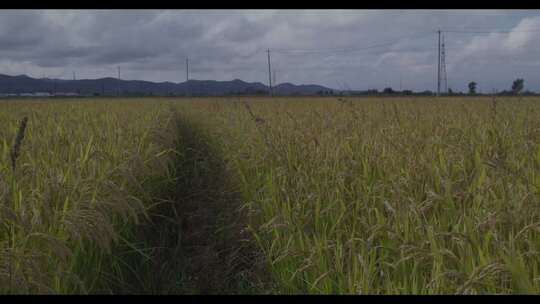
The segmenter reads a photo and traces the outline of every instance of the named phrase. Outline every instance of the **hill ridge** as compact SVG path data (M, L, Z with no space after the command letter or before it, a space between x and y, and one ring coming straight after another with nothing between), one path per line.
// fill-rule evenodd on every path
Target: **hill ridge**
M248 82L237 78L229 81L191 79L187 81L175 83L170 81L160 82L155 82L143 80L126 80L110 77L91 79L80 79L76 80L41 78L35 78L25 75L12 76L0 73L0 93L5 94L36 93L42 92L55 93L77 93L83 95L167 95L190 95L205 96L235 94L258 94L265 95L269 90L268 86L260 82ZM337 91L317 84L304 84L296 85L288 82L273 86L274 95L314 95L322 91Z

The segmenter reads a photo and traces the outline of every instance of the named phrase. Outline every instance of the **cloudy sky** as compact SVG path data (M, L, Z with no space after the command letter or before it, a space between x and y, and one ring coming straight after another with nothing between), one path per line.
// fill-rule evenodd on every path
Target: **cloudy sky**
M1 10L0 15L0 74L70 79L75 71L77 79L109 77L117 77L117 67L121 67L122 78L179 82L185 81L185 57L190 59L190 79L232 80L237 78L250 82L268 83L267 49L271 49L271 58L276 82L309 83L319 84L338 89L400 88L415 90L436 90L437 38L436 30L440 28L445 32L448 87L465 91L469 81L477 81L480 91L509 89L513 78L524 77L526 89L540 91L540 10L404 10L320 10L308 11L286 10L77 10Z

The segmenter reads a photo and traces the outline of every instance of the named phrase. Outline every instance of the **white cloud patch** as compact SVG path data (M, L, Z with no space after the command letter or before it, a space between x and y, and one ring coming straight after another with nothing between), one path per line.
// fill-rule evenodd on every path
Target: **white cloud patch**
M496 32L480 35L472 38L455 57L458 60L465 60L472 57L474 58L490 56L509 56L522 54L532 50L533 47L540 45L540 17L525 18L508 33L500 33Z

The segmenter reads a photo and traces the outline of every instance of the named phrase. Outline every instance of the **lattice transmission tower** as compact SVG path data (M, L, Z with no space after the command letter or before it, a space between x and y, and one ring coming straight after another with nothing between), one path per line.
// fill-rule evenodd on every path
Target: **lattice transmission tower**
M443 90L444 94L448 93L447 78L446 66L445 59L445 50L444 33L442 36L442 41L440 58L441 62L440 61L441 75L441 83Z

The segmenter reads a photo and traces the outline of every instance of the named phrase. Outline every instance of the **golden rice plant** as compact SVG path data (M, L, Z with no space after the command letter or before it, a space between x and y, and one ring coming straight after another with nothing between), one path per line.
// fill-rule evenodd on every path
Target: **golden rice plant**
M540 292L540 199L540 108L537 98L443 97L402 97L388 98L329 97L223 98L51 101L5 101L0 104L0 121L5 122L0 130L0 210L3 223L0 239L0 292L36 293L115 292L118 286L128 285L130 275L144 287L151 272L164 273L155 262L155 248L139 238L134 226L150 217L151 209L171 198L164 194L181 185L186 198L176 197L180 211L185 201L196 210L194 217L205 212L195 204L221 209L220 204L237 204L230 197L241 199L242 221L221 214L216 225L189 232L195 248L198 233L239 236L242 242L255 244L262 254L255 259L263 271L241 275L248 285L255 275L265 283L255 288L258 293L367 294L507 294ZM252 262L223 243L204 247L208 265L218 265L224 255L228 264L221 268L241 270L237 264ZM14 171L11 152L21 116L29 119ZM242 224L250 236L225 232ZM183 262L190 253L178 247L173 252ZM179 121L189 141L170 125ZM133 263L126 258L126 250L141 258ZM202 267L205 277L212 277L212 267ZM171 285L183 285L184 272ZM146 266L125 271L143 260ZM179 267L190 277L190 267ZM188 223L196 223L198 218L187 218ZM195 185L199 193L186 189Z
M146 179L154 175L161 176L166 168L170 147L153 136L167 127L167 114L164 108L155 109L153 103L141 102L116 102L112 103L71 101L53 102L42 100L30 101L10 100L0 102L0 120L4 123L0 132L0 214L3 223L0 237L0 293L68 293L109 292L104 273L110 266L111 261L106 259L114 247L134 241L125 239L121 232L126 227L145 217L152 198L148 197L151 192L143 188ZM17 118L26 116L19 128Z
M252 98L244 101L248 106L238 106L237 102L223 101L218 108L214 102L202 101L179 105L196 125L205 127L220 140L218 146L236 177L237 188L243 195L246 209L250 210L250 228L266 258L266 267L272 278L275 293L365 293L369 294L536 293L540 290L540 266L538 262L540 221L538 172L540 161L538 98L515 99L467 98L348 98Z

